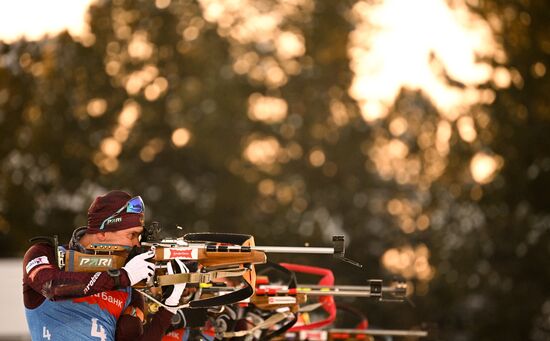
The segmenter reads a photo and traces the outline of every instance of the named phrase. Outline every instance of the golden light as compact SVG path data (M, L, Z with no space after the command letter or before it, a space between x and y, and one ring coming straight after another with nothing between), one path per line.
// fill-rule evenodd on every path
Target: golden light
M136 102L131 100L126 102L118 118L118 123L122 126L126 128L131 128L135 123L141 114L141 106Z
M237 56L235 63L234 61L233 70L238 74L245 74L250 71L251 67L257 63L259 59L259 58L258 54L252 51L243 54L239 56Z
M185 128L178 128L173 131L171 139L173 144L178 148L184 147L184 146L188 144L191 138L191 134L189 130Z
M436 148L440 155L444 156L449 153L449 142L452 135L452 128L449 122L445 120L441 120L438 124L436 134L436 139L435 144Z
M136 95L142 88L146 86L154 80L155 80L159 72L158 68L153 65L146 65L142 70L134 71L128 75L124 76L125 88L129 95ZM164 83L156 83L156 85L160 87Z
M217 34L227 39L230 45L229 50L234 61L233 68L237 74L246 74L250 81L262 83L269 88L279 88L288 82L289 76L299 74L301 70L300 64L295 60L305 54L305 41L301 26L293 24L293 22L307 23L315 7L315 2L311 0L272 2L261 0L199 0L203 17L208 22L216 23L218 27ZM269 54L263 54L254 61L247 57L243 57L255 52L257 45L274 52Z
M149 85L145 88L144 93L145 98L149 101L154 101L158 99L161 93L161 91L157 84L153 84L155 83Z
M87 110L88 114L92 117L98 117L104 114L107 108L107 102L105 99L99 98L95 98L91 100L90 100L87 105Z
M310 164L314 167L321 167L325 162L326 158L324 152L320 149L315 149L310 152L309 156L309 160Z
M422 170L427 171L426 166L421 164L419 156L414 154L410 155L409 146L399 139L394 138L389 140L383 137L377 137L373 146L362 144L362 151L374 164L376 170L382 179L387 180L393 179L400 184L418 184L421 176L426 175L421 173ZM421 135L419 138L419 144L424 140ZM365 168L369 168L368 163Z
M264 138L258 138L252 139L244 149L243 156L249 161L254 164L261 166L267 166L271 165L276 162L278 156L281 150L279 142L273 137L266 137Z
M394 215L398 215L402 213L403 207L403 206L400 200L396 199L392 199L388 202L387 207L387 209L390 214Z
M389 213L396 218L400 228L404 233L409 234L418 231L426 230L429 226L430 222L430 218L425 214L421 214L422 208L418 202L410 200L393 198L386 203L386 208Z
M382 257L382 262L386 268L388 268L393 267L397 265L399 261L399 252L396 248L391 248L384 253Z
M393 139L389 142L387 150L391 158L400 158L400 159L404 158L408 155L409 149L407 145L400 140L396 139Z
M220 20L223 16L225 9L224 5L220 2L216 1L198 1L201 3L203 11L203 15L205 19L211 22L214 22Z
M501 167L503 163L502 158L498 156L490 155L482 152L478 152L473 157L470 162L470 172L475 182L482 184L486 184L492 181Z
M434 268L429 263L429 250L423 243L413 248L410 246L406 246L399 248L392 248L386 251L381 258L382 265L388 270L394 273L401 275L407 279L416 278L421 281L428 281L434 276L435 272Z
M127 100L118 117L118 124L113 129L113 136L105 138L101 141L100 148L100 152L96 153L93 159L96 165L102 173L110 173L116 171L119 166L119 162L117 158L123 150L123 144L127 139L132 128L141 114L141 108L139 104L132 100ZM94 105L97 106L97 104L93 104L92 109Z
M141 89L144 84L144 82L139 72L134 72L128 76L125 86L125 88L128 94L133 95L137 94Z
M150 101L154 101L158 99L160 95L164 93L167 90L168 86L168 82L166 78L162 77L158 77L154 79L154 81L145 88L144 93L145 98Z
M186 41L192 41L198 38L200 31L197 27L193 26L188 26L183 32L183 36Z
M408 124L406 119L402 117L397 117L390 122L389 129L392 134L393 135L397 137L403 134L407 131L408 127Z
M287 83L288 79L285 72L284 71L280 66L276 65L273 65L269 67L268 66L267 70L264 75L265 84L270 88L277 88L282 86Z
M509 87L512 81L512 77L510 73L506 68L502 67L499 67L494 70L493 79L493 81L496 87L501 88L505 88Z
M305 52L305 44L304 39L302 35L291 32L282 32L276 39L277 55L282 59L290 59L302 56Z
M255 16L247 18L240 27L238 27L230 32L231 37L243 44L254 42L265 42L273 39L275 30L282 20L280 16L270 13L263 13L257 8L248 8L240 11L254 13Z
M288 155L291 159L299 159L301 158L303 154L303 150L301 146L298 143L294 142L290 142L288 146L286 150L286 151Z
M261 181L260 181L258 185L258 189L259 193L265 196L273 195L275 192L275 183L273 180L269 179L265 179Z
M470 143L476 140L477 134L473 118L470 116L462 116L462 117L458 119L457 124L458 131L461 138L465 141Z
M258 93L253 93L248 100L248 115L252 120L261 121L268 123L276 123L281 121L286 118L287 114L288 106L284 99L262 95Z
M119 161L115 158L111 158L107 157L102 160L99 165L100 169L103 173L110 173L116 171L119 167Z
M119 73L121 65L121 63L117 61L113 60L106 62L105 70L107 74L111 76L115 76Z
M158 153L159 153L164 149L164 145L165 145L164 141L159 138L154 138L150 140L149 140L145 146L140 150L140 157L143 162L152 162Z
M126 141L129 135L129 129L121 125L119 125L114 129L113 136L117 141L118 141L122 143Z
M531 71L534 77L537 78L543 78L546 73L546 68L545 64L541 62L538 62L532 65Z
M469 10L464 1L454 1L452 10L445 0L406 1L396 0L387 0L382 2L358 1L351 10L356 29L350 34L348 53L350 60L350 66L355 75L349 90L350 96L358 101L364 121L370 122L384 117L386 112L377 106L386 107L394 102L401 88L420 90L435 104L444 117L452 121L461 115L472 105L480 101L483 92L477 86L492 80L501 87L507 86L508 71L504 68L495 70L489 63L481 61L483 57L502 60L503 50L494 38L489 24ZM463 84L463 88L450 86L446 80L446 76Z
M427 215L423 214L416 219L416 225L418 230L421 231L427 230L430 224L430 219Z
M102 140L100 147L101 151L107 156L111 158L115 158L116 157L120 154L122 150L122 146L120 142L113 138L106 138Z
M53 2L49 1L35 0L19 0L13 1L5 2L0 13L0 40L10 43L24 37L28 40L35 40L42 39L46 34L55 35L67 29L74 38L83 37L90 34L90 30L85 20L89 6L94 0L57 0Z
M416 226L414 220L407 216L402 216L404 217L401 217L399 226L402 231L407 234L411 234L412 233L416 230Z
M31 104L24 112L24 116L29 122L34 123L38 121L42 116L42 111L40 106L32 105Z
M349 121L349 116L345 104L340 101L336 100L331 100L330 105L330 109L332 121L338 126L342 126L346 125Z
M292 190L292 187L287 185L281 185L277 187L276 193L276 197L279 203L286 205L292 202L293 198L294 198L294 194Z
M520 72L516 69L512 69L510 72L512 82L518 89L522 89L524 85L524 82L523 77Z
M168 7L170 5L171 1L172 0L155 0L155 6L160 9L164 9Z
M366 122L372 122L376 120L384 118L388 113L388 106L380 101L376 100L369 100L365 101L360 101L361 114L363 118Z
M154 46L153 44L149 42L147 36L147 32L143 31L138 31L133 34L132 39L128 45L128 54L133 58L140 60L146 60L150 58L153 52Z

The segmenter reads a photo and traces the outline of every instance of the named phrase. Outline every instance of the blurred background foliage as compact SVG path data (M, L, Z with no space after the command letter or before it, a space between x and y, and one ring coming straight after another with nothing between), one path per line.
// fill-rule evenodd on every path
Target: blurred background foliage
M550 80L546 74L550 51L550 3L544 0L499 1L493 0L447 1L447 5L458 13L470 13L486 23L478 38L489 32L493 38L482 41L473 64L482 76L471 76L454 67L451 60L466 50L454 36L438 34L437 25L414 36L416 24L437 19L423 14L424 2L385 1L404 7L390 19L402 23L413 39L384 56L397 76L416 70L410 67L416 38L439 38L449 50L430 49L430 66L439 81L434 88L408 84L384 91L391 79L376 77L378 64L366 55L377 50L375 34L380 28L380 16L368 21L366 13L382 13L380 1L247 0L237 1L200 0L98 1L89 10L90 33L77 39L66 33L33 42L23 40L0 44L0 257L22 257L32 236L57 234L66 241L75 227L86 224L86 210L92 199L110 189L123 189L145 198L148 219L162 222L168 229L180 224L187 231L227 231L253 234L260 245L326 245L332 234L345 234L349 240L348 256L365 264L365 271L321 257L295 257L289 260L332 266L340 283L361 283L367 277L400 275L410 283L416 308L360 301L374 326L405 328L425 322L436 323L441 339L450 340L547 340L550 336L550 270L545 266L550 252L548 193L550 186Z

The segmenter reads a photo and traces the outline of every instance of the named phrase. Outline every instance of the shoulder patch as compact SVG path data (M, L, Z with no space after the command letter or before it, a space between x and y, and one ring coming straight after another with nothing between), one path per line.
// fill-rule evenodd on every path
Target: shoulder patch
M48 258L45 256L42 256L35 258L28 262L26 266L26 273L29 274L32 269L39 265L46 264L50 264Z

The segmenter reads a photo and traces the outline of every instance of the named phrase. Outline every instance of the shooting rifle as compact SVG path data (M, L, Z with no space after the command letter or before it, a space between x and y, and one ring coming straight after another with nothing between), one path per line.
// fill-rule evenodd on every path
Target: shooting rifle
M229 326L236 324L227 322L227 314L222 314L222 319L218 318L212 323L215 327L218 338L230 338L256 334L261 339L269 339L281 335L287 331L292 332L297 332L305 330L312 330L328 326L335 321L337 308L334 297L360 297L375 298L380 301L403 302L406 297L406 284L402 282L395 282L388 286L383 284L382 280L367 280L367 286L348 285L344 286L334 285L334 277L332 271L324 268L284 263L279 264L269 263L267 270L277 270L288 278L287 285L275 284L269 284L267 277L258 277L256 290L253 296L240 305L244 311L243 315L250 313L251 320L255 322L255 326L246 330L233 331ZM322 308L328 316L324 319L299 325L295 325L299 318L319 308ZM322 276L318 284L297 284L295 273L304 273ZM231 291L234 288L209 286L202 289L207 292ZM319 298L319 303L306 304L309 296L315 296ZM366 317L364 323L365 328L367 324ZM236 316L242 314L232 314Z
M265 286L261 285L256 291L250 302L260 306L265 306L266 310L272 304L290 302L294 301L290 297L296 297L296 301L306 301L308 296L354 297L375 298L382 302L402 302L405 300L406 288L406 283L400 282L396 282L389 286L384 286L382 280L378 279L367 280L367 286L340 286L302 285L293 289L277 286Z
M395 336L400 337L406 337L407 340L412 339L424 338L429 336L428 331L422 330L405 330L383 329L372 329L370 328L364 329L334 328L330 328L325 330L306 330L298 332L288 333L285 336L284 340L299 341L303 340L314 341L324 341L347 340L365 340L367 336L380 336L391 337Z
M88 247L87 254L75 250L59 247L58 262L59 267L68 271L85 272L95 272L121 268L129 258L136 254L150 250L154 250L155 275L149 282L136 285L142 294L157 303L163 306L147 289L154 287L162 287L182 283L197 285L209 283L218 278L238 277L243 279L244 286L226 295L193 300L178 307L204 308L235 303L253 296L256 278L254 265L265 263L267 259L266 253L307 254L332 254L337 258L358 266L362 265L345 257L344 236L333 236L333 247L297 247L275 246L256 246L252 235L228 233L188 233L178 238L159 238L161 228L159 223L154 222L151 226L145 228L141 237L142 247L131 250L126 246L107 244L94 244ZM172 274L166 274L167 263L175 259L196 264L196 271L188 273Z
M238 337L251 334L258 330L266 330L289 319L287 331L292 332L298 332L327 326L334 322L336 315L336 311L339 307L334 302L334 297L356 297L375 298L383 302L403 302L407 284L397 282L390 286L382 286L382 280L369 280L367 286L335 286L303 285L290 289L280 285L271 286L260 285L256 290L253 296L243 303L252 305L256 309L264 312L267 318L250 330L235 332L218 330L217 334L223 338ZM297 320L296 316L309 313L321 307L330 315L326 319L298 326L294 326ZM232 290L232 288L216 287L206 287L203 291L210 292ZM309 296L316 296L324 300L319 303L306 304ZM281 331L286 324L276 328Z
M357 266L361 265L345 257L345 244L344 236L333 236L333 247L298 247L276 246L255 246L253 236L225 233L188 233L181 238L175 239L164 239L159 242L145 242L141 244L155 249L154 261L162 265L157 264L157 268L164 268L162 264L173 259L180 259L188 261L197 261L201 267L199 272L187 274L157 275L153 282L153 286L166 286L178 283L187 283L200 284L209 283L218 278L243 277L245 286L227 294L216 297L191 301L188 305L182 305L181 308L188 307L201 307L218 306L235 303L253 296L256 278L254 264L264 264L267 260L265 253L305 254L330 254L339 259Z

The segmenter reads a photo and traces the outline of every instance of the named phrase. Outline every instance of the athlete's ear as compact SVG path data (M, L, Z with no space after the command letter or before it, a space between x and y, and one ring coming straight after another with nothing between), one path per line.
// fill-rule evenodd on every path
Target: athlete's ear
M96 236L99 242L103 242L107 239L106 236L106 232L98 232L100 233L96 233Z

